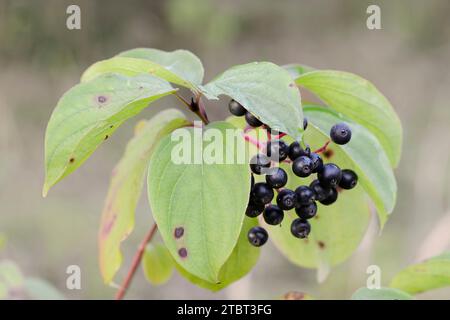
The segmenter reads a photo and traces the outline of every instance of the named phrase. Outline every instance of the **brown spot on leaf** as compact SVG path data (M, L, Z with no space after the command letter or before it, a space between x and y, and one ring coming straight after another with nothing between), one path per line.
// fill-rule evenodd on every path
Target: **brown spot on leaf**
M334 151L332 149L328 149L323 152L323 156L327 159L331 158L334 154Z
M182 258L186 258L188 254L187 249L185 248L180 248L178 251L179 256Z
M109 129L110 128L111 130L114 126L115 125L110 125Z
M294 83L290 83L289 86L290 87L295 87L295 84Z
M317 243L320 249L323 250L325 247L325 243L322 241L317 241Z
M313 218L317 220L319 219L319 215L317 215Z
M336 186L336 190L339 194L340 193L344 190L338 186L337 188Z
M106 135L104 139L105 140L107 140L109 137L109 135Z
M69 163L74 163L75 159L75 157L74 159L73 157L69 159Z
M107 102L108 98L106 96L102 95L101 95L97 97L97 101L101 104L103 104Z
M174 237L177 239L181 238L184 234L184 228L182 227L178 227L174 229Z

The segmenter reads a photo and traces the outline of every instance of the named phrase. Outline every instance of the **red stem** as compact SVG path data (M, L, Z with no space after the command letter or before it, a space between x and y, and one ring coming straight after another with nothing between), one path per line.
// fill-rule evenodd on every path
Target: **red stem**
M134 276L139 265L142 259L145 249L147 245L151 240L156 232L157 228L156 222L154 223L140 244L136 253L133 259L132 264L128 272L126 277L122 283L115 297L116 300L122 300L128 289Z
M325 145L318 149L312 152L316 153L320 153L324 152L327 148L331 141L327 141L325 144Z

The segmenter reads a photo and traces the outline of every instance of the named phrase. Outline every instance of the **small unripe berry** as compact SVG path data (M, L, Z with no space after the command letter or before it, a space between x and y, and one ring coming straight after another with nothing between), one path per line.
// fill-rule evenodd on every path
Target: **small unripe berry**
M298 205L307 205L313 203L315 199L315 195L313 190L310 187L306 186L299 186L295 191L295 192L297 196L297 201Z
M246 123L252 127L260 127L263 123L256 117L251 113L247 111L245 115Z
M265 154L258 154L254 156L253 156L250 162L250 167L252 172L256 174L261 174L264 167L265 168L269 168L270 166L270 161Z
M343 171L342 169L342 176L338 186L344 189L351 189L355 187L357 183L358 178L356 173L353 171L348 169L344 169Z
M263 212L265 207L264 204L253 201L253 198L249 203L246 210L245 214L249 217L253 218L258 216Z
M304 220L300 218L297 218L292 222L291 227L291 232L295 237L303 239L307 237L311 231L311 227L308 221Z
M303 205L295 208L295 210L298 216L303 219L310 219L314 217L316 215L317 211L317 206L315 202L314 202L307 205Z
M341 179L342 175L340 168L336 165L332 163L328 163L324 165L322 170L317 175L320 182L323 186L336 187L339 183Z
M335 188L331 187L333 188L330 188L330 192L325 199L321 200L320 203L324 205L330 205L334 203L337 200L338 194Z
M299 142L295 141L289 146L289 148L288 155L291 160L294 161L301 156L305 156L309 157L311 152L309 147L307 147L304 149L300 146Z
M290 210L294 208L296 206L297 202L297 196L295 192L291 190L287 189L282 189L278 194L276 199L277 203L278 206L283 210Z
M271 160L275 161L280 162L286 159L288 155L289 150L289 146L282 140L274 140L268 142L266 148L266 154Z
M292 169L294 173L295 174L300 177L308 177L312 172L312 165L313 167L312 161L309 157L305 156L300 156L294 161L292 165Z
M332 189L329 187L325 187L321 185L319 180L315 179L310 185L310 188L314 191L315 199L318 201L322 201L328 197L332 193Z
M246 109L238 102L232 99L229 103L229 112L235 116L239 116L237 117L244 116L246 113Z
M260 203L267 204L271 202L274 196L274 192L273 190L268 184L264 183L256 183L252 189L252 197L256 202Z
M331 140L337 144L342 145L347 143L350 141L352 133L350 128L347 124L343 123L338 123L333 126L330 131L330 136Z
M315 173L320 172L323 168L323 161L321 157L317 154L315 153L311 153L310 158L312 162L313 166L312 173Z
M284 217L284 214L283 210L276 205L268 205L264 210L263 214L264 220L267 224L272 225L277 225L281 223Z
M268 235L267 231L263 228L259 226L254 226L256 227L251 228L248 233L248 239L251 244L256 247L260 247L266 243L268 239Z
M288 178L287 174L284 169L278 167L277 168L273 168L270 172L266 174L266 180L267 184L273 188L277 189L282 187L286 185Z

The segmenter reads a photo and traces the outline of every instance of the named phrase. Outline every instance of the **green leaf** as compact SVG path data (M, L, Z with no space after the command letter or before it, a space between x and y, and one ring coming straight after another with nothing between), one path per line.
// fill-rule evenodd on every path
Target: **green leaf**
M272 63L266 62L256 62L247 64L235 66L227 70L204 87L208 97L218 96L224 94L232 98L240 103L263 122L272 128L288 134L295 138L299 139L303 131L303 117L302 113L300 93L288 72L282 68Z
M311 131L316 131L321 136L323 141L329 137L329 131L334 124L344 121L349 125L352 130L352 138L350 142L344 145L330 144L329 149L338 153L339 165L343 168L349 168L353 170L358 174L359 182L364 189L372 199L377 209L381 228L386 221L389 213L393 211L396 200L396 193L397 189L395 177L389 163L389 161L378 141L367 129L339 115L328 108L313 106L305 106L304 111L312 127ZM329 160L336 162L334 154ZM309 143L309 139L305 136L305 140Z
M245 217L243 226L237 243L232 253L226 262L222 267L219 274L218 281L221 283L212 283L199 278L186 271L179 265L176 266L181 275L194 284L206 289L213 291L218 291L226 287L232 283L238 280L250 272L259 259L260 249L252 246L250 244L247 237L248 230L257 225L258 225L257 219Z
M142 121L136 126L135 135L128 145L122 158L113 171L108 193L103 210L99 232L99 261L101 273L105 283L110 283L122 264L122 255L120 249L121 242L125 240L134 228L134 220L135 210L140 197L151 153L154 147L160 139L175 129L188 124L182 112L175 109L169 109L161 112L148 121Z
M390 288L370 289L364 287L359 289L352 295L351 299L354 300L411 300L414 298L407 293L400 290Z
M168 81L181 86L186 87L195 91L199 91L198 85L202 83L204 71L202 64L198 57L186 50L178 50L170 52L155 49L143 48L138 48L123 52L112 58L95 63L86 70L82 76L81 81L85 82L105 73L117 73L128 76L134 76L138 74L151 74Z
M445 254L432 258L420 263L412 265L399 272L392 280L390 286L407 292L411 294L419 293L434 289L450 286L450 252Z
M297 79L300 75L304 75L302 74L316 70L313 68L305 65L299 64L290 64L286 65L281 66L288 71L293 79Z
M23 287L24 281L24 277L21 271L17 265L13 262L9 260L2 260L0 263L0 300L10 298L10 294L13 292L17 292Z
M146 278L151 284L156 285L160 285L166 283L171 277L173 273L174 267L174 261L172 257L167 249L165 245L159 243L155 245L151 244L147 245L142 261L142 265Z
M24 288L29 298L37 300L64 300L65 298L59 290L58 290L52 285L46 281L38 278L27 278L24 284Z
M78 168L95 150L102 142L106 139L126 120L137 114L145 108L152 102L175 91L168 82L149 75L142 75L132 78L115 74L107 74L98 77L91 81L77 85L63 95L52 114L47 127L45 139L45 156L46 176L42 195L47 195L49 188Z
M375 86L368 81L356 75L346 72L325 70L304 73L296 79L296 83L304 87L316 95L329 106L335 110L367 128L378 138L388 157L392 166L396 167L400 159L402 140L402 130L401 123L397 115L388 100L379 92Z
M155 151L150 162L148 178L149 199L153 214L165 243L174 258L184 269L198 277L211 282L217 282L220 270L223 265L230 255L237 241L243 222L250 186L250 174L246 160L239 164L221 164L202 161L202 149L205 153L212 146L218 146L216 152L225 155L236 154L234 139L230 139L226 131L236 132L236 128L227 122L214 122L203 128L187 128L175 130L173 134L177 133L177 138L182 137L181 142L172 141L171 137L164 138ZM179 152L181 144L188 147L183 153L191 151L194 145L194 158L200 157L200 161L185 163L178 163L172 160L172 153ZM208 136L212 138L218 135L223 138L208 142L201 138Z

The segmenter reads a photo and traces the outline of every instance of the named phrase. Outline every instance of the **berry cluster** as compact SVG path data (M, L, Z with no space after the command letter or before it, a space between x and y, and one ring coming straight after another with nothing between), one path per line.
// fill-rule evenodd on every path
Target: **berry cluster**
M342 170L334 163L324 163L319 154L320 151L312 152L308 145L304 148L296 141L289 145L281 139L268 141L262 153L257 154L251 159L250 166L252 173L251 191L246 212L247 217L257 217L262 214L265 222L270 225L279 225L283 220L285 211L294 209L298 217L291 223L291 233L298 238L307 238L312 229L308 220L314 217L317 212L317 201L324 205L332 205L337 199L339 189L351 189L356 186L358 178L354 171L347 169ZM288 180L288 175L284 169L271 165L275 162L292 162L292 172L299 177L305 178L317 173L317 179L313 180L310 185L300 185L294 190L284 188ZM349 142L352 134L350 128L344 123L338 123L330 129L330 138L334 143L342 145ZM236 116L244 116L248 125L252 127L259 127L264 124L236 101L232 99L229 104L229 111ZM251 244L258 247L266 243L268 239L268 233L264 228L257 226L249 230L248 239ZM255 183L254 175L265 175L265 182ZM274 189L277 193L276 204L271 204L275 194ZM307 128L308 123L305 117L304 129ZM271 128L265 126L269 133Z

